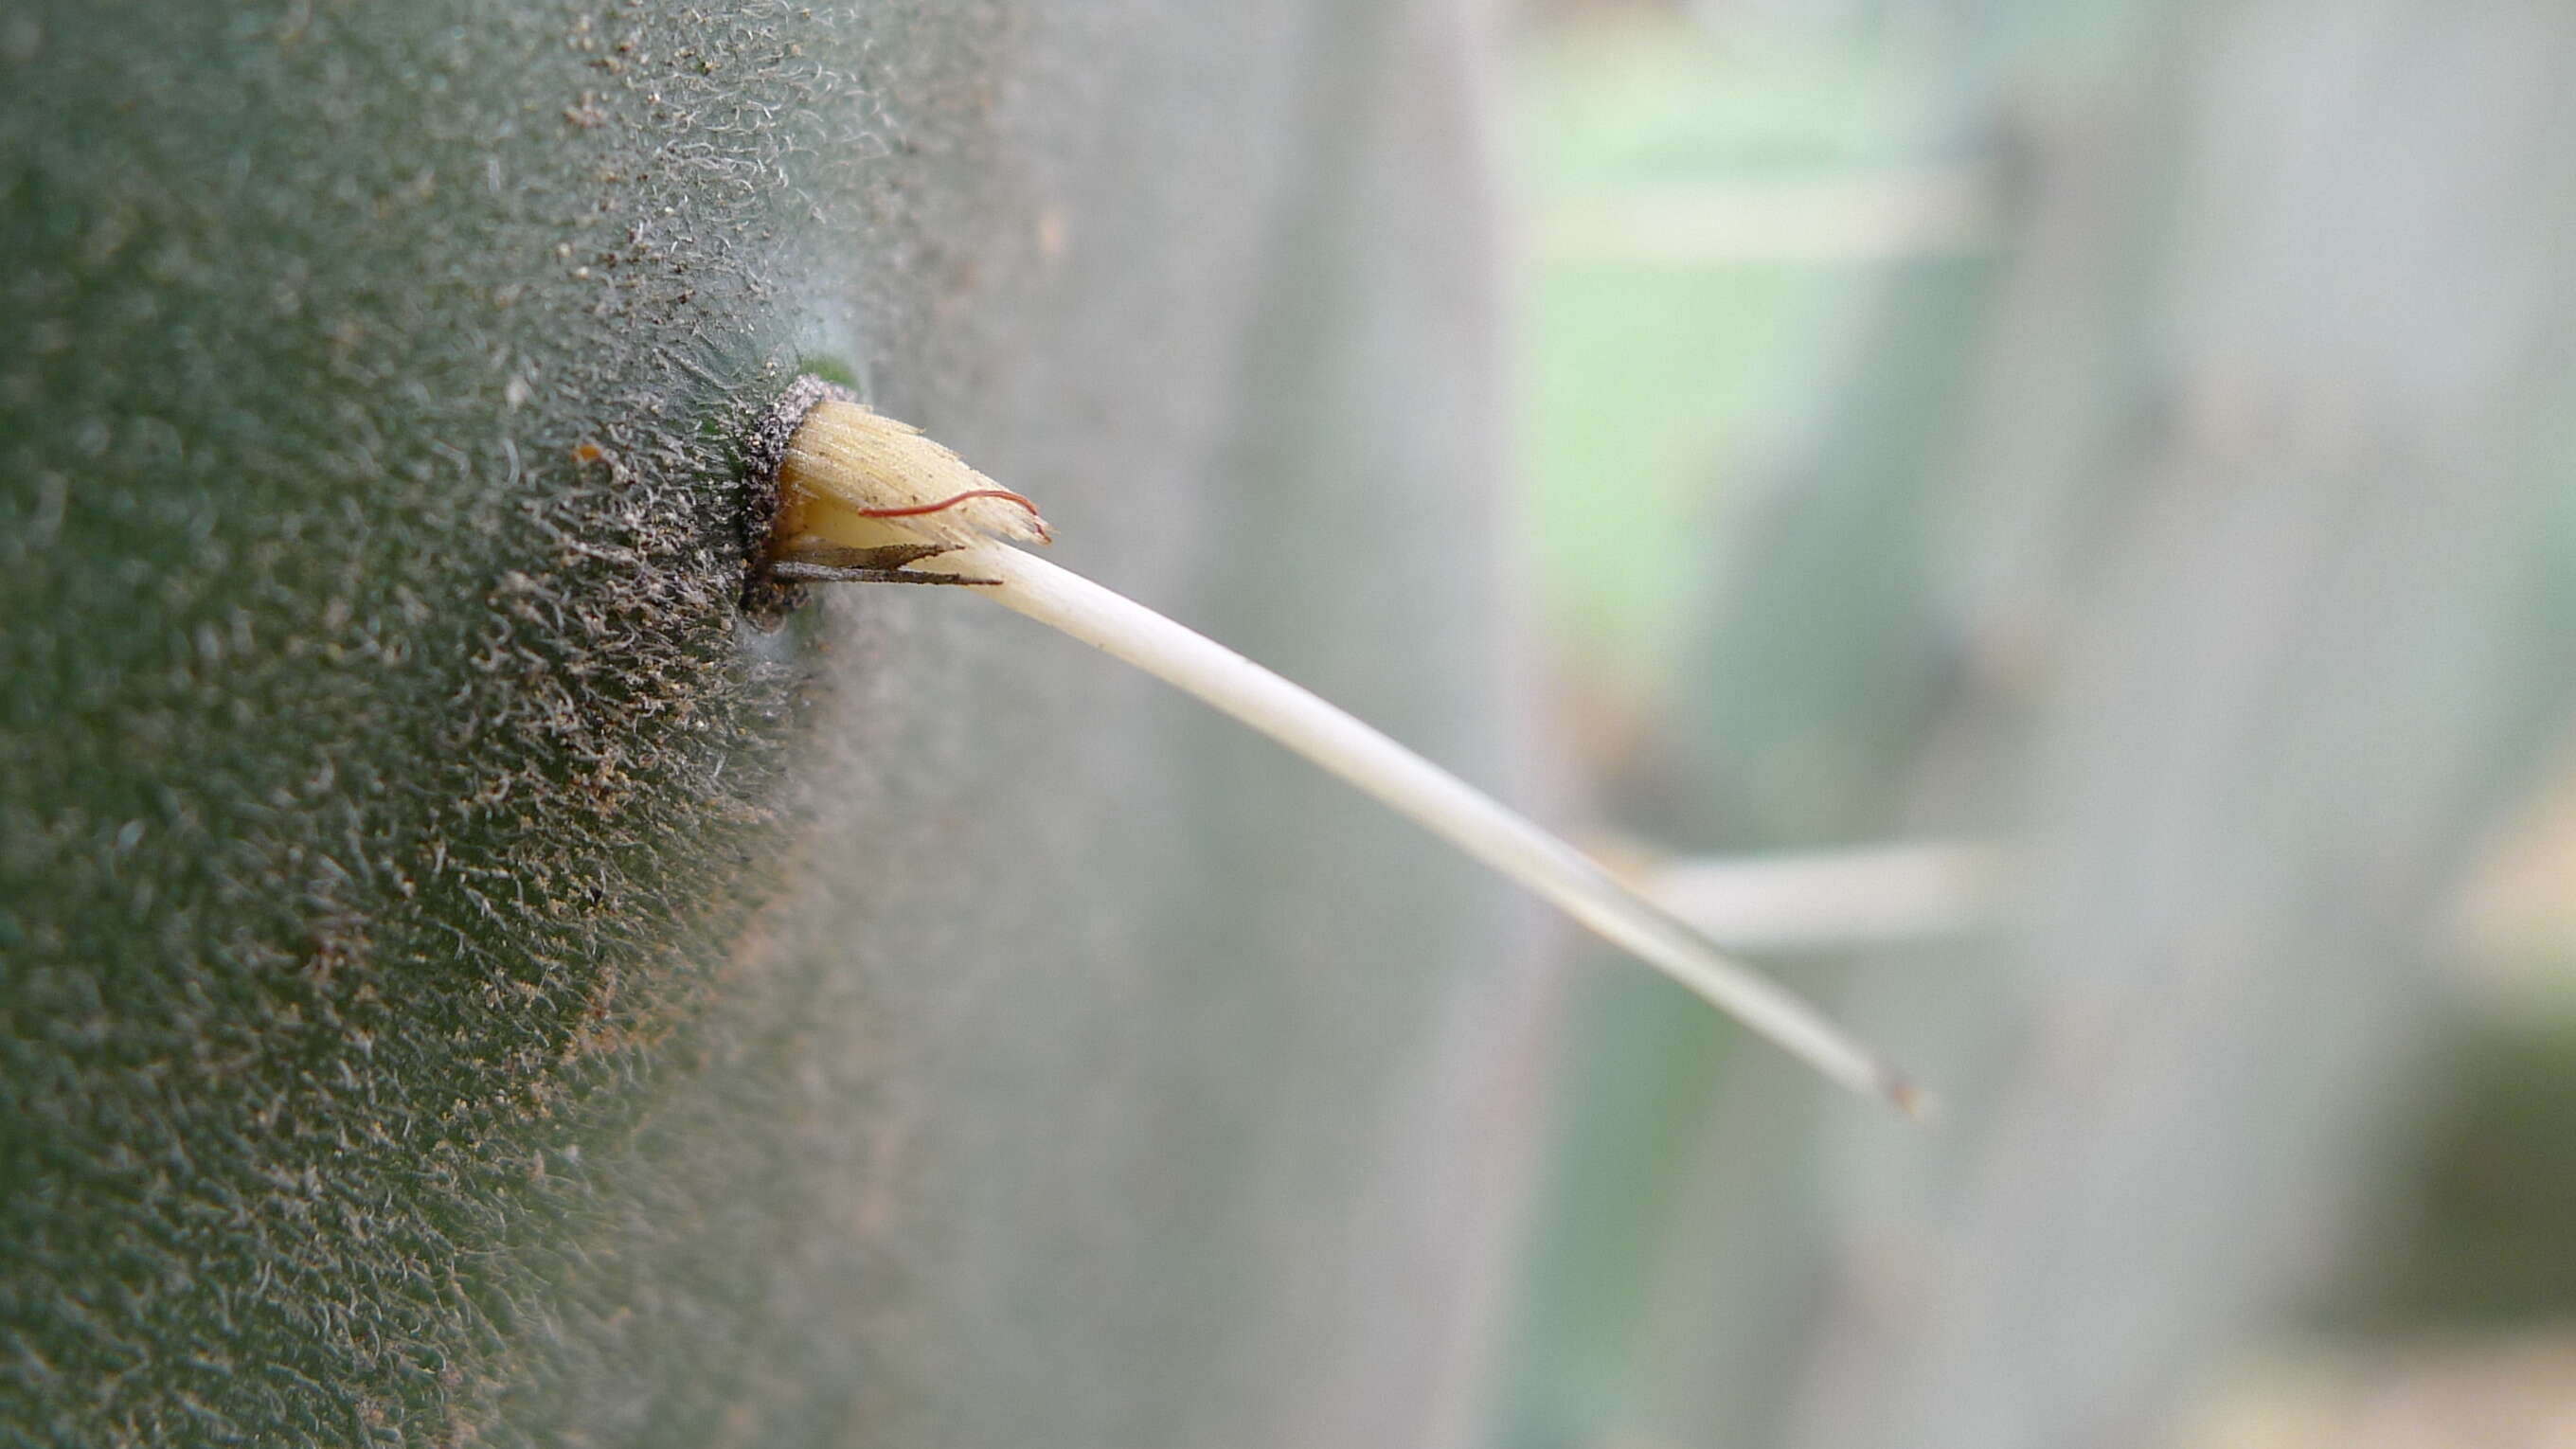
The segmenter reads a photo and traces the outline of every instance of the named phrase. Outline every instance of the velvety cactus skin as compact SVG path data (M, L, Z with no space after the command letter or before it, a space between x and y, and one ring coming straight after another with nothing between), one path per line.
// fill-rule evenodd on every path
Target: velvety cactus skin
M1481 273L1418 239L1462 234L1454 84L1381 64L1407 30L1370 8L929 4L39 4L0 12L0 1444L1122 1442L1410 1431L1454 1365L1447 1281L1492 1237L1442 1203L1499 1139L1444 1127L1485 1041L1514 1041L1509 992L1462 1034L1450 974L1513 961L1493 892L1315 787L1227 786L1264 757L1153 725L1086 660L913 601L867 597L767 632L743 619L748 501L735 442L800 371L832 371L1059 503L1101 564L1126 560L1250 648L1322 655L1315 681L1491 777L1499 758L1480 513L1491 436ZM1339 485L1431 499L1320 563L1267 555L1190 574L1158 559L1236 557ZM1338 398L1333 433L1404 460L1393 485L1288 428ZM1374 390L1342 363L1364 327L1370 365L1431 382ZM1128 1185L1168 1151L1189 1165L1138 1199ZM1423 1276L1420 1295L1384 1294L1390 1264ZM1439 223L1380 228L1380 201Z
M662 118L784 95L799 82L778 15L713 26L631 12L434 5L263 11L178 4L15 13L0 91L0 448L7 483L0 533L0 1261L0 1442L348 1442L480 1417L482 1359L517 1334L533 1270L510 1245L547 1239L596 1197L570 1153L617 1124L693 1014L771 843L792 676L736 640L743 549L727 423L786 368L771 291L779 197L733 184L795 139L746 131L676 147Z

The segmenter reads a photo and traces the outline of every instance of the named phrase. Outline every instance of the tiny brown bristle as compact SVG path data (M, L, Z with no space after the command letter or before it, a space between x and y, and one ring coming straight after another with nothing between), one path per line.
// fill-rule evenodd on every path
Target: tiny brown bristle
M1910 1120L1927 1125L1937 1125L1942 1118L1942 1106L1939 1098L1892 1069L1882 1069L1879 1089L1882 1095Z

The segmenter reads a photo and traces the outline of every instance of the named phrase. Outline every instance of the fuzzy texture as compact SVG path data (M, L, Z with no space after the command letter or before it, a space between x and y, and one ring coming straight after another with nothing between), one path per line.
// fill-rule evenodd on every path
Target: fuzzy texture
M1490 420L1483 295L1461 287L1443 92L1396 76L1376 8L942 5L442 4L402 7L43 7L0 24L0 936L0 1444L1094 1444L1417 1440L1452 1366L1491 1218L1433 1211L1492 1154L1461 1088L1515 1037L1509 920L1466 874L1401 853L1318 789L1285 795L1109 685L880 599L766 634L743 627L748 500L735 440L817 354L1056 498L1128 579L1258 620L1234 637L1323 654L1316 677L1449 756L1500 768L1476 498L1495 467L1463 423ZM1243 545L1283 534L1272 509L1336 516L1336 485L1406 500L1325 579ZM1375 478L1292 438L1322 415L1403 459ZM1349 159L1381 132L1419 152L1372 182ZM1334 392L1359 355L1426 383ZM1313 596L1378 619L1383 635L1278 606Z
M774 557L782 506L778 477L792 436L817 404L829 398L856 402L852 390L809 373L794 378L742 436L743 499L741 541L745 565L742 606L745 617L762 630L775 630L808 598L802 586L776 579L766 565Z
M180 6L149 24L71 10L23 22L0 86L0 248L12 258L0 366L0 559L0 1344L0 1443L436 1442L499 1423L504 1396L541 1394L549 1369L518 1346L565 1316L544 1260L616 1207L590 1167L644 1121L651 1085L701 1046L694 1027L771 858L798 672L736 642L741 552L730 432L787 370L788 339L770 307L782 254L726 256L732 238L773 232L790 209L733 176L787 160L795 134L667 129L815 84L821 60L781 65L790 12L755 6L716 23L663 13L431 6L260 27Z

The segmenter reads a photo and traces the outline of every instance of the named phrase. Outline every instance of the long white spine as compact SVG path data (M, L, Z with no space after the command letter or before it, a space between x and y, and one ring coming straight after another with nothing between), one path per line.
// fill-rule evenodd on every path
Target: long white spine
M1805 1001L1722 954L1698 935L1562 840L1311 692L1112 590L1005 543L984 543L956 550L914 566L997 583L971 586L1024 615L1081 639L1180 688L1311 760L1549 900L1595 932L1660 969L1840 1085L1920 1113L1924 1104L1915 1088Z

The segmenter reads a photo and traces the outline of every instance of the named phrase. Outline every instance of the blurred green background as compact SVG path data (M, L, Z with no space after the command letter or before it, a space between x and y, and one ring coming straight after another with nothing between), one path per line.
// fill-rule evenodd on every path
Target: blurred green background
M1940 132L1943 101L1975 63L1973 36L1934 34L1909 7L1563 4L1534 10L1515 37L1509 156L1522 213L1520 465L1557 733L1578 751L1605 829L1686 850L1773 844L1756 812L1672 803L1665 751L1698 723L1686 687L1725 611L1739 490L1782 436L1813 427L1831 389L1854 385L1838 348L1869 309L1926 310L1932 334L1972 345L1973 325L1924 302L1945 287L1974 286L1998 242L1976 149ZM2434 950L2445 1010L2424 1104L2381 1149L2364 1230L2319 1246L2324 1265L2296 1320L2198 1393L2178 1449L2564 1444L2576 1437L2576 790L2539 793L2487 847ZM1584 977L1573 1080L1498 1419L1513 1449L1659 1442L1636 1434L1655 1284L1713 1225L1679 1220L1691 1141L1707 1130L1730 1032L1660 980L1604 969Z
M1673 679L1727 471L1814 379L1805 344L1839 301L1887 264L1974 251L1978 239L1939 217L1914 225L1852 203L1856 194L1918 179L1919 116L1940 72L1921 47L1881 32L1720 32L1677 11L1655 6L1579 6L1538 21L1519 44L1509 142L1525 212L1521 442L1529 526L1557 668L1578 675L1568 693L1579 708L1606 696L1631 709L1649 708L1661 681Z

